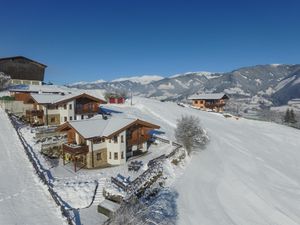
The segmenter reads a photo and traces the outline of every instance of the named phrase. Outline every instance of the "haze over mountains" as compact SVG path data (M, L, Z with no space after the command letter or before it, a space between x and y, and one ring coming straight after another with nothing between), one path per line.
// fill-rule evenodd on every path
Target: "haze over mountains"
M68 85L70 87L74 87L82 89L104 89L108 91L125 90L128 92L132 91L133 95L155 98L163 100L184 100L190 95L199 92L211 93L212 92L224 92L228 94L233 98L242 99L260 99L262 104L269 103L266 105L285 105L290 99L300 98L300 64L289 65L285 64L271 64L269 65L260 65L240 68L229 72L221 73L199 72L190 72L176 75L165 78L158 76L146 76L122 78L107 82L102 80L94 82L80 82Z

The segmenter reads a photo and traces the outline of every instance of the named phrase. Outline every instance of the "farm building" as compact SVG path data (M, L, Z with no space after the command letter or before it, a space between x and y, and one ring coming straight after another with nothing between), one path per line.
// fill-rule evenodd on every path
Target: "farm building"
M17 85L21 84L32 85L41 85L44 80L44 75L45 69L47 66L43 64L27 58L22 56L16 56L14 57L0 58L0 72L3 72L11 77L11 83Z
M209 109L212 110L219 112L220 112L224 111L224 107L226 103L226 102L229 98L226 94L222 93L212 93L210 94L196 94L189 97L188 99L192 101L192 105L193 107L205 110Z

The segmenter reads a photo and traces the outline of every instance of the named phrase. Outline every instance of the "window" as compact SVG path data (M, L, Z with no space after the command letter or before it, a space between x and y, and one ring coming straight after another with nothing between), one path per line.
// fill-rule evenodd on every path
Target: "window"
M101 157L101 153L97 153L96 157L98 161L102 159Z
M109 152L109 159L111 159L111 152Z
M55 117L51 117L50 120L51 123L55 123Z
M63 105L64 109L67 109L67 105L65 104Z
M83 120L84 119L84 115L81 115L81 119Z
M121 143L124 143L124 137L125 136L121 135Z
M198 101L196 100L193 102L196 104L198 104Z
M118 153L116 151L114 154L114 160L118 160Z
M72 110L72 104L69 104L69 110Z
M113 137L114 143L118 143L118 137L116 136Z
M121 152L121 159L124 159L124 152Z
M201 99L200 104L203 104L203 100L202 101Z
M70 121L73 119L71 115L70 117Z
M64 120L65 123L67 121L67 117L65 115Z

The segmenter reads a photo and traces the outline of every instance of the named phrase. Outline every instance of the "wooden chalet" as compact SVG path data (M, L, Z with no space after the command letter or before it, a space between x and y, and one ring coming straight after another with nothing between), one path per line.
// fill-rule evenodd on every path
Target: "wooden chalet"
M151 136L150 131L155 129L159 129L160 127L156 125L139 119L121 118L114 118L114 117L107 119L98 116L90 119L78 121L70 121L65 123L57 128L57 131L67 133L67 143L63 144L62 148L64 164L67 162L73 162L75 171L80 167L90 168L103 167L124 164L129 157L146 152L149 146Z
M33 104L33 109L29 110L26 110L26 116L27 120L31 123L49 125L58 125L68 121L76 120L80 120L93 117L93 116L98 114L99 109L99 105L106 103L105 101L85 93L80 94L70 94L66 95L56 94L30 94L30 97L26 97L25 104Z
M226 94L222 93L213 93L209 94L198 94L190 96L188 99L192 101L192 105L193 107L205 110L209 109L217 112L222 112L224 111L224 107L226 104L226 102L229 98Z

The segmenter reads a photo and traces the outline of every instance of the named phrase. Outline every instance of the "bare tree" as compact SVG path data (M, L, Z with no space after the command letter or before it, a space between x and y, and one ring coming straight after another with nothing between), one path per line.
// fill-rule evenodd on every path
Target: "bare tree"
M175 131L175 136L177 141L183 145L189 154L195 149L203 148L208 141L208 137L205 130L201 128L199 118L194 116L182 116L177 122L177 127Z
M0 72L0 91L1 91L7 88L9 84L11 78L9 78L11 77L7 75L2 72Z

